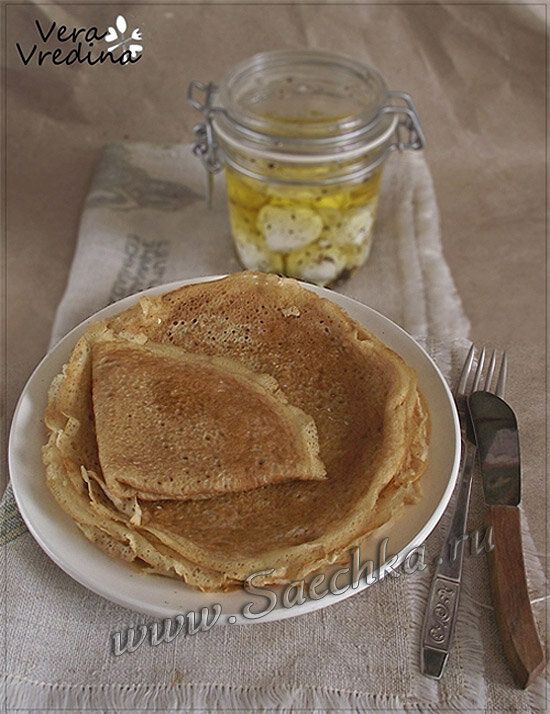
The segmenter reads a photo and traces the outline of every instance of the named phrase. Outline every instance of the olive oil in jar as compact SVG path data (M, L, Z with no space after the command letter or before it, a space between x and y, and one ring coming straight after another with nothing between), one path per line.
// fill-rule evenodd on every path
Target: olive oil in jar
M370 249L378 201L381 166L359 183L325 186L301 186L280 184L257 180L241 174L227 166L226 175L230 224L236 252L242 265L249 269L278 273L321 285L330 285L354 271L366 261Z

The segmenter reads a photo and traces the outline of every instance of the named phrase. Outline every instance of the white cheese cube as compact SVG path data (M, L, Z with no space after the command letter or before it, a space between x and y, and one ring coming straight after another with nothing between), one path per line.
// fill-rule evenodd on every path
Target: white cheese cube
M280 207L268 205L261 208L258 214L257 227L264 237L267 248L274 252L290 252L308 245L316 240L321 234L323 223L319 214L311 209L303 207Z

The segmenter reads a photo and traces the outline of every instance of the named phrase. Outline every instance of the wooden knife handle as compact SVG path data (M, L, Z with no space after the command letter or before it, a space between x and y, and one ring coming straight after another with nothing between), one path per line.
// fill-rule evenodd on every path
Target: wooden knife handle
M489 571L493 602L503 648L517 686L526 688L544 667L545 659L531 608L527 586L522 548L520 517L519 508L511 506L487 506L485 512L486 526L493 526L493 539L494 547L488 554Z

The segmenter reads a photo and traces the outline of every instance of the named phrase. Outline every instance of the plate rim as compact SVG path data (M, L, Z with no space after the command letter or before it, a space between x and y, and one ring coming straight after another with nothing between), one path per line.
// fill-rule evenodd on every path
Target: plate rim
M91 322L111 316L137 303L143 296L163 294L187 285L213 281L227 277L223 274L183 279L151 287L127 296L100 309L80 322L56 342L33 369L18 399L12 418L8 441L8 467L13 494L20 513L29 531L39 546L54 563L79 584L103 598L136 612L158 618L172 617L181 612L143 599L134 600L129 593L119 593L97 584L72 562L61 555L33 521L32 504L26 504L25 476L17 476L14 447L24 401L31 388L57 352L71 351L78 338ZM346 310L346 305L368 314L411 347L432 371L443 391L453 427L453 451L450 472L441 496L431 515L414 536L398 554L393 568L400 566L410 552L422 545L438 523L449 503L458 478L461 448L460 427L453 397L447 382L436 363L423 347L399 325L375 309L353 298L326 288L298 281L300 285ZM252 624L285 619L325 608L360 592L384 579L383 575L370 584L364 580L355 588L349 587L339 594L330 593L318 600L306 599L305 603L290 608L281 607L280 601L268 614L255 618L247 617L233 610L224 611L224 618L219 618L216 624ZM231 593L203 593L181 581L174 580L175 586L203 600L207 606L223 600L237 592L241 595L247 591L240 589ZM69 519L84 546L92 546L94 555L107 563L118 562L89 542L66 513L55 503L62 516ZM131 577L156 578L160 576L129 573ZM43 422L43 414L34 414L34 419ZM56 375L66 360L62 359L56 368ZM364 324L366 328L377 334L370 325ZM280 592L281 587L268 589ZM45 386L46 396L50 381ZM41 450L44 441L37 448Z

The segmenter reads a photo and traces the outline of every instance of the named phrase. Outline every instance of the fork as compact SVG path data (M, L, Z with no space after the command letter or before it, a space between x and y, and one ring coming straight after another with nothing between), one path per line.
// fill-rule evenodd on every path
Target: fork
M468 412L467 399L470 394L480 389L490 391L495 374L497 362L497 352L493 350L486 372L487 351L485 347L481 349L474 372L476 347L472 344L464 364L454 395L461 428L461 460L459 470L459 484L451 524L436 567L431 586L423 625L421 645L421 670L426 676L436 679L441 679L448 660L458 612L463 568L464 542L467 538L467 524L472 481L476 452L475 437ZM494 393L503 399L507 372L507 358L505 352L502 357Z

